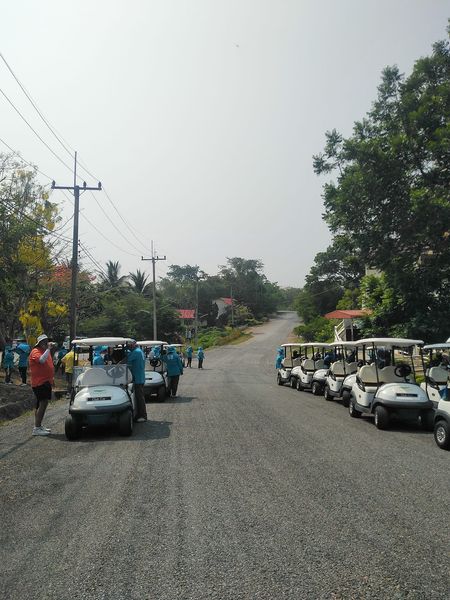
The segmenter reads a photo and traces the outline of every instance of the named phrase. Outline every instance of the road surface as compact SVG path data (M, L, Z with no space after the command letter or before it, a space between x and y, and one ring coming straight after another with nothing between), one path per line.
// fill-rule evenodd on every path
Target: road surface
M51 438L31 438L31 416L24 416L0 428L0 597L10 600L36 599L221 599L438 599L449 598L450 454L437 449L431 434L414 427L397 427L395 431L378 431L368 419L352 420L343 406L312 395L276 385L274 363L276 346L283 342L295 323L295 315L288 313L255 330L254 337L243 344L206 351L205 370L191 369L181 378L180 397L161 404L148 404L149 423L136 425L132 438L120 438L112 430L85 434L80 441L67 443L63 431L66 402L53 404L44 423L54 429Z

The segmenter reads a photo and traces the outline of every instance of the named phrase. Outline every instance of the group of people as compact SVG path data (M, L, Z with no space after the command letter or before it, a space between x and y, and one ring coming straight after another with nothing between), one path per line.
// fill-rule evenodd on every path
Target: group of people
M31 385L36 401L34 426L31 435L38 436L46 436L52 433L50 429L41 425L52 393L55 373L60 367L65 376L68 394L71 389L75 358L75 352L73 347L68 350L63 348L57 352L56 344L51 343L47 335L43 334L37 338L37 342L32 348L22 339L14 347L11 340L7 338L2 359L2 365L5 371L5 384L12 384L11 377L15 362L15 354L18 354L18 369L21 377L22 385L27 385L27 372L29 367L31 379ZM147 419L144 391L145 377L145 356L143 351L134 340L127 349L111 350L103 346L94 348L92 362L93 366L108 364L127 363L133 378L137 411L136 420L144 423ZM168 346L161 354L161 349L156 346L150 350L149 359L161 359L167 374L169 394L174 398L177 394L179 379L183 372L184 364L186 358L188 368L192 368L193 348L189 344L182 357L173 346ZM197 351L198 368L203 370L203 363L205 356L203 348L199 347Z

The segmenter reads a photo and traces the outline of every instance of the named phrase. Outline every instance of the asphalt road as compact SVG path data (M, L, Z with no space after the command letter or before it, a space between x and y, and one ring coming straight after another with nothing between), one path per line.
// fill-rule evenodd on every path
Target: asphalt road
M0 428L0 597L7 599L231 599L448 599L449 594L450 453L439 450L431 434L412 427L397 427L395 431L378 431L369 419L352 420L343 406L275 384L275 347L285 340L295 321L290 313L260 328L249 342L206 352L205 370L191 369L181 378L180 397L164 404L148 404L150 422L137 425L132 438L121 438L109 430L86 434L77 442L66 442L63 432L64 402L52 405L45 423L55 431L50 438L31 438L32 417L28 415Z

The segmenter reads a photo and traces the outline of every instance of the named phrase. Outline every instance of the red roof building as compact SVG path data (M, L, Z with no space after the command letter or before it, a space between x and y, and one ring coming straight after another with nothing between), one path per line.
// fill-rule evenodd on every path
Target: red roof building
M195 310L193 309L178 309L178 314L181 320L194 320L195 318Z
M369 309L355 309L353 310L336 310L328 313L323 316L328 319L355 319L364 317L372 313Z

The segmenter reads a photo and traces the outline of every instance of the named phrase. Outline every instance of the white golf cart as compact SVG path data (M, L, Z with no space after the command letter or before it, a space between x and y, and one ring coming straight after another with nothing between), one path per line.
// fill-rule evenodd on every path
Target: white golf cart
M147 402L155 396L158 402L164 402L168 394L166 377L164 371L164 366L162 360L162 355L166 346L167 348L167 342L158 340L146 340L136 342L143 351L146 358L145 382L144 387L144 395Z
M283 385L290 382L291 387L295 388L296 380L291 378L291 372L293 368L301 364L301 352L300 350L301 344L297 343L288 343L280 345L284 352L284 356L281 367L278 371L277 376L277 381L278 385Z
M128 436L132 433L135 410L135 401L132 380L132 375L126 364L126 357L127 345L133 341L129 338L113 337L75 339L72 343L75 355L73 372L72 389L69 407L69 413L65 421L65 433L68 440L74 440L81 436L82 427L96 425L117 425L121 435ZM96 346L107 346L116 364L109 364L93 366L94 350Z
M374 415L375 424L378 429L387 429L392 417L397 416L406 419L420 419L422 427L427 430L432 430L434 421L433 405L425 392L416 382L416 375L413 354L414 346L423 346L423 341L399 338L371 338L357 341L356 346L362 351L363 363L370 363L360 367L353 385L349 402L349 415L355 419L363 414Z
M334 351L336 359L331 365L328 371L324 388L324 396L327 401L335 400L338 401L342 400L347 406L352 387L356 380L357 366L357 347L353 341L337 341L329 345Z
M323 389L327 371L323 357L329 345L321 342L309 342L300 344L300 351L302 358L299 365L292 369L291 378L296 382L290 384L299 391L308 390L312 391L315 395L319 395Z
M165 347L166 350L168 346L170 346L174 348L181 359L183 364L183 368L186 367L185 354L185 344L178 343L168 344L166 342Z
M434 423L434 436L436 443L441 449L450 450L450 372L448 364L440 359L438 354L446 353L450 353L450 342L424 346L423 351L429 353L429 366L426 371L425 382L421 384L435 408Z

